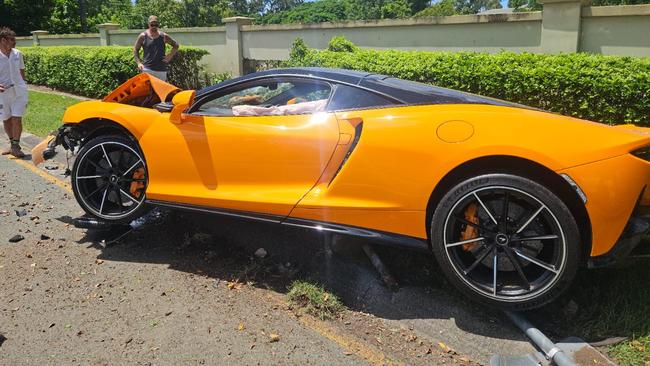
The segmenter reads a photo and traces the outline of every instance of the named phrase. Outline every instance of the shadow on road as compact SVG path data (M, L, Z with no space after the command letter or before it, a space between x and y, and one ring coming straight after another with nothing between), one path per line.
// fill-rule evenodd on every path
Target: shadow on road
M102 250L100 259L116 261L165 264L171 269L205 276L221 281L239 281L285 293L293 280L304 279L321 284L340 297L349 308L370 313L378 317L395 320L416 319L453 319L457 327L467 332L497 339L509 339L525 341L524 337L505 321L500 313L472 303L456 294L433 263L433 257L426 254L395 248L379 247L378 252L400 285L400 291L392 292L382 282L367 258L362 253L341 255L333 253L328 244L329 236L312 230L293 228L271 223L247 221L218 216L174 211L163 211L164 218L158 223L143 226L122 238L118 243L104 248L105 243L124 234L124 227L109 230L89 229L79 242ZM268 256L262 259L253 254L259 247L268 251ZM61 217L60 221L71 223L71 217Z

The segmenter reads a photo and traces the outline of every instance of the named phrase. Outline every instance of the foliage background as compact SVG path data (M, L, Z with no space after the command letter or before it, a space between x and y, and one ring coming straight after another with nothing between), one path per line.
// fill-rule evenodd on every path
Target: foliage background
M461 14L473 14L486 10L502 7L501 0L318 0L314 1L298 0L0 0L0 26L8 26L16 31L18 35L29 35L32 30L46 30L52 33L80 33L97 32L97 24L111 22L120 24L123 28L140 29L145 28L148 15L158 15L161 25L166 28L185 27L197 27L221 25L223 18L233 16L246 16L255 18L256 22L261 24L284 23L310 23L352 20L385 19L431 16L441 16ZM508 0L507 5L517 11L541 10L541 6L534 0ZM650 0L593 0L593 5L609 5L650 3Z
M511 101L571 116L612 124L632 123L650 127L650 58L643 58L597 55L580 53L555 55L503 52L496 54L460 52L428 52L360 49L342 37L334 37L327 50L308 49L300 38L295 41L290 56L284 66L315 66L362 70L435 85Z

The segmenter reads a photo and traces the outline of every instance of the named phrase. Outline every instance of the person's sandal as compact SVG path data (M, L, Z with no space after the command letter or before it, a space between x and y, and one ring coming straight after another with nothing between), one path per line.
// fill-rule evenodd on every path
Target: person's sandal
M22 151L20 145L16 144L12 144L10 154L17 158L24 158L25 156L25 155Z

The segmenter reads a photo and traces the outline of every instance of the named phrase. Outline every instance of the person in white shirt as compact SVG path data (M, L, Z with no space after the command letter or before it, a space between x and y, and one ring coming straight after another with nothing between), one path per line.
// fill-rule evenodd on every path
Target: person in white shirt
M22 158L26 155L22 152L20 145L20 139L22 132L22 118L25 112L28 99L28 94L27 85L25 79L23 56L21 52L14 48L16 44L15 32L6 27L0 27L0 103L3 107L0 111L4 125L4 129L10 140L10 148L2 153L4 155L10 154L18 158Z

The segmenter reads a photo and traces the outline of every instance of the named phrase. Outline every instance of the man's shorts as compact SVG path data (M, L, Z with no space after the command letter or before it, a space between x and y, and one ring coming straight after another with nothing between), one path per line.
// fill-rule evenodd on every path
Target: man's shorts
M145 73L147 73L163 81L167 81L167 72L165 71L157 71L144 68L142 71Z
M19 87L13 86L1 93L0 94L0 104L3 106L0 110L2 117L2 121L6 121L12 117L21 117L24 115L28 99L27 87Z

